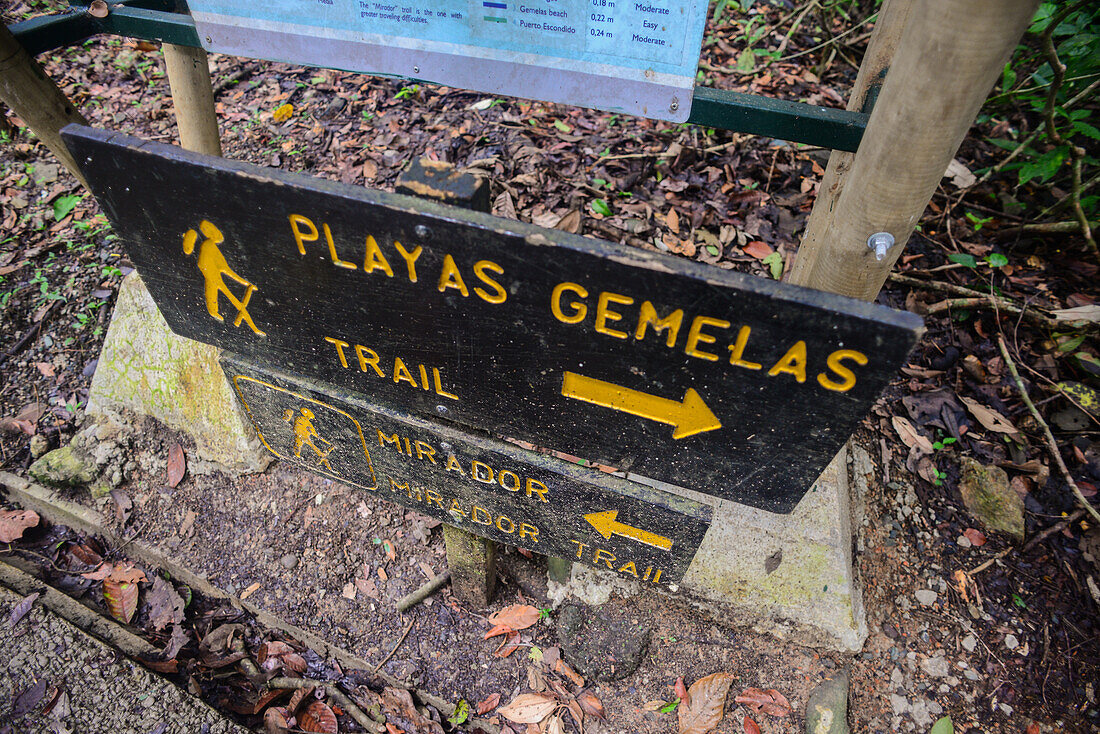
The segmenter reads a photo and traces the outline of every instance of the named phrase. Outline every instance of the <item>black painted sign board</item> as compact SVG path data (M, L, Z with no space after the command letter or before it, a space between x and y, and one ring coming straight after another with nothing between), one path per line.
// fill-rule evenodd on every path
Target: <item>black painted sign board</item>
M500 441L477 436L395 410L370 405L348 391L311 382L223 352L222 366L266 448L283 460L487 538L615 572L647 584L675 587L684 575L707 530L713 511L710 506L614 476L593 474L591 470Z
M211 157L90 128L68 127L64 137L172 330L184 336L220 346L260 362L366 395L375 403L528 442L692 490L776 512L791 511L901 365L923 328L917 315L723 270L694 262L430 202Z

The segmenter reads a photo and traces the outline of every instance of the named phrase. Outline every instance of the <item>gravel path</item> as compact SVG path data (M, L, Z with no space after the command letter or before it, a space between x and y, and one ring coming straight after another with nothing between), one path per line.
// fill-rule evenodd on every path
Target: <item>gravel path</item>
M10 629L7 620L21 597L0 585L0 734L42 732L54 734L173 734L243 734L247 731L181 690L138 665L55 614L37 605ZM44 679L44 695L32 706L34 690ZM55 686L63 691L47 715L41 713L55 696Z

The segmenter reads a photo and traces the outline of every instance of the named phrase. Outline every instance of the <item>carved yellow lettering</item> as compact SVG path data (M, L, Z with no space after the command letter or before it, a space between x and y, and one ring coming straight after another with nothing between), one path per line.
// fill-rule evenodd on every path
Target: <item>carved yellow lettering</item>
M387 444L394 444L398 451L401 452L400 438L396 432L391 437L387 437L380 429L376 429L378 434L379 441L379 445L384 447Z
M431 445L419 440L415 441L415 447L418 459L423 460L426 456L430 463L435 464L435 450Z
M369 274L377 270L382 270L387 276L392 278L394 274L392 268L382 252L375 238L371 235L367 235L365 242L365 253L363 269L365 273Z
M495 524L498 530L507 534L511 534L515 532L516 527L514 522L506 516L502 516L498 517ZM506 529L502 524L506 522L510 526Z
M459 516L465 518L466 514L461 508L457 499L454 500L453 499L449 511L450 514Z
M372 367L379 377L386 377L379 365L380 358L377 353L370 349L359 345L355 345L355 352L362 372L366 372L368 366Z
M498 475L498 483L504 488L512 492L517 492L520 488L520 478L514 473L508 470L501 470ZM510 477L511 485L505 483L505 477Z
M824 373L818 374L817 379L820 385L827 389L839 392L845 392L851 389L856 383L856 377L852 370L843 364L843 360L849 359L861 366L868 364L868 357L859 351L843 349L832 352L827 359L827 367L841 377L843 381L837 382L831 379Z
M448 456L446 470L456 472L465 478L466 475L465 470L453 454Z
M426 492L426 500L429 505L434 504L438 506L440 510L443 510L442 498L440 494L434 490L428 489Z
M481 260L474 264L474 272L478 279L495 291L491 293L479 287L475 287L473 292L488 303L497 304L504 303L507 297L507 291L496 281L484 273L486 270L498 274L503 274L504 270L499 264L486 260Z
M533 493L537 495L542 502L549 502L545 494L549 491L546 485L536 480L528 478L526 482L526 495L529 499Z
M330 259L336 266L353 270L358 269L354 263L340 259L337 253L331 231L327 223L323 223L322 226L329 249Z
M288 217L300 255L306 255L306 250L303 243L317 241L319 237L318 230L311 220L301 215L296 214L292 214ZM310 229L308 234L299 229L299 225L305 225Z
M682 323L684 313L683 309L677 309L663 319L658 318L658 313L650 301L646 300L641 304L638 323L635 333L635 340L644 340L648 326L652 326L654 332L658 334L667 330L666 345L670 348L675 346Z
M490 466L482 462L476 460L472 462L471 475L473 479L481 483L490 484L494 483L494 471Z
M426 391L430 390L427 373L425 366L421 364L418 364L418 368L421 380L421 385L422 389Z
M731 326L729 321L702 316L696 316L690 328L685 346L685 354L710 361L718 361L718 355L698 349L698 345L715 343L716 337L703 332L703 326L714 326L725 329Z
M657 569L652 577L651 582L654 583L658 583L660 578L662 574L662 569Z
M632 561L626 564L618 569L618 573L628 573L632 575L637 578L638 576L637 570L634 562Z
M607 321L618 321L622 320L622 314L610 309L608 304L631 305L635 300L631 297L609 292L601 292L598 299L594 328L598 332L617 338L626 339L629 335L625 332L607 327Z
M419 386L403 362L400 357L395 357L394 365L393 380L395 383L404 382L411 384L414 388Z
M444 257L444 261L438 284L438 291L443 292L449 288L459 290L464 297L468 297L469 293L459 270L452 256L448 254Z
M521 542L525 538L530 537L532 543L537 543L539 530L535 527L523 521L520 528L520 538Z
M587 305L582 302L574 301L568 304L572 311L568 316L561 310L561 302L562 294L567 291L575 294L582 298L586 298L588 294L587 290L577 284L569 282L564 282L557 285L553 290L551 297L551 310L554 316L563 323L572 324L580 323L585 319L587 312Z
M773 377L783 373L793 374L799 383L804 383L806 379L806 368L807 354L805 342L800 340L791 347L784 356L780 358L768 372L768 376Z
M405 490L407 494L409 491L409 483L407 482L403 484L398 484L394 479L390 478L389 480L391 485L391 491L395 493L400 489Z
M474 505L472 508L471 519L474 523L490 526L493 524L493 519L491 514L483 508ZM479 512L484 515L485 520L479 519Z
M423 251L422 247L418 246L410 252L404 249L400 242L395 240L394 245L400 255L406 263L407 271L410 282L417 283L417 276L415 268L415 263Z
M572 539L569 541L573 543L577 546L577 550L576 557L579 559L583 557L583 553L584 549L588 547L587 544L582 543L578 541Z
M435 390L436 394L458 401L460 399L457 395L447 392L441 387L441 374L438 368L432 368Z
M612 563L613 564L617 558L611 553L603 549L596 549L592 563L597 566L601 561L605 563L609 569L613 569Z
M762 368L761 364L749 361L743 358L744 353L751 331L750 326L744 325L739 330L735 343L729 347L730 353L730 364L752 370L758 370Z
M334 345L337 350L339 359L343 367L347 368L349 365L344 352L344 348L351 346L347 342L330 337L324 337L325 341Z

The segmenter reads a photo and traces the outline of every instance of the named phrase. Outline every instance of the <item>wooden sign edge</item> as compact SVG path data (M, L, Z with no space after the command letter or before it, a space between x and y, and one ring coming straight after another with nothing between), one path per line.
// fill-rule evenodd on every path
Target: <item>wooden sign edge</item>
M531 248L561 247L629 266L682 276L713 286L745 292L772 300L819 308L858 320L871 321L914 334L916 342L924 333L924 320L915 314L874 303L728 270L658 252L654 252L491 215L415 197L332 181L302 173L290 172L193 152L176 146L82 125L68 124L60 133L82 169L86 163L81 157L81 151L72 149L86 143L126 146L140 153L172 158L174 162L281 186L289 186L362 204L445 221L457 225L492 230L500 235L515 237Z

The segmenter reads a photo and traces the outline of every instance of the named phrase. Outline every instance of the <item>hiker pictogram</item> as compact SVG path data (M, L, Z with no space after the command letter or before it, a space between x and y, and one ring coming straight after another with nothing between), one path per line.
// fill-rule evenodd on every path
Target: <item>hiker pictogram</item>
M294 409L286 409L283 414L283 420L292 426L294 434L294 457L301 459L303 447L307 446L313 450L317 457L317 465L326 467L331 473L337 473L330 464L327 457L335 449L335 445L320 436L312 422L316 415L308 408L301 408L296 416ZM315 440L326 446L325 450L318 447Z
M250 300L257 287L249 281L235 273L228 264L218 245L224 242L224 237L220 230L209 221L203 220L200 225L200 229L205 238L200 245L197 265L205 280L205 297L207 309L211 316L220 321L225 321L219 310L219 298L222 294L238 310L232 325L239 326L243 319L258 336L266 335L254 323L247 309ZM186 255L192 255L199 235L193 228L184 235L183 250ZM223 279L227 277L247 288L242 299L238 299Z

